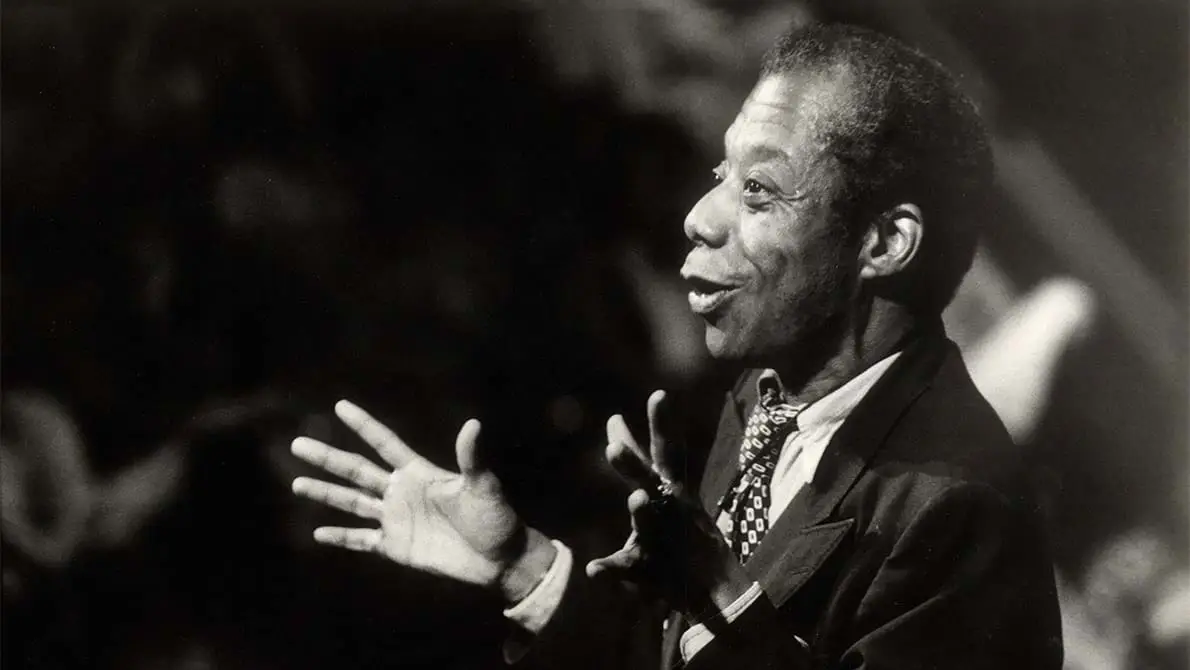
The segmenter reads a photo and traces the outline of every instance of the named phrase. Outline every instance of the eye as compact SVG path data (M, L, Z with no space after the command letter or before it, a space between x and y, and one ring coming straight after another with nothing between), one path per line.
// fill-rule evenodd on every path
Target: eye
M774 198L774 189L755 178L745 178L741 184L740 200L743 205L753 211L765 211L772 205Z
M744 181L743 186L743 191L745 195L762 195L769 192L769 189L754 179L749 178Z
M712 169L712 177L716 183L723 182L726 178L726 168L725 164L721 163Z

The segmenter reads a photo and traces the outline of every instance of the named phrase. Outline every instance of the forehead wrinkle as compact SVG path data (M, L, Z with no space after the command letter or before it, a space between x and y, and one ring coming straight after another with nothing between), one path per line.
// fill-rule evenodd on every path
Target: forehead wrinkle
M756 161L775 158L790 169L796 182L794 187L798 193L804 192L811 183L830 179L829 172L831 165L824 159L833 158L819 132L804 131L806 121L798 115L799 107L791 105L781 105L755 101L750 97L749 102L725 134L725 150L729 156L735 151L738 158L742 160L750 159ZM740 145L740 135L745 125L760 126L776 126L784 136L776 137L766 133L754 138L745 146ZM757 107L777 111L770 114L749 114Z
M795 128L775 120L759 118L749 112L757 107L766 107L781 111L781 118L789 118L795 115L797 110L795 106L783 105L773 102L759 101L756 96L759 86L748 95L735 119L725 132L724 137L725 149L731 146L733 139L740 131L740 126L747 123L766 125L775 125L792 132Z
M796 132L796 128L776 120L759 119L748 115L743 109L740 115L728 129L724 136L724 146L726 154L731 154L733 149L737 150L748 155L758 153L765 157L774 156L789 162L793 156L791 142L773 142L771 137L764 134L745 147L739 146L741 129L743 125L762 126L775 126L792 137Z
M858 84L855 73L843 65L828 67L816 72L770 74L762 78L747 100L757 106L780 110L795 119L796 128L802 136L803 141L812 139L816 145L825 148L830 130L854 114L855 88Z

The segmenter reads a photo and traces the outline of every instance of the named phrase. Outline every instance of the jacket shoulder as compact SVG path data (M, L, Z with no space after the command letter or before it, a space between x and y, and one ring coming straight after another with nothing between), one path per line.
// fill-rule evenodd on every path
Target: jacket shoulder
M883 478L899 480L925 490L926 495L954 488L981 489L1032 508L1034 504L1030 484L1028 452L1014 442L994 410L977 389L956 349L946 356L931 382L906 410L896 423L872 461L871 469Z

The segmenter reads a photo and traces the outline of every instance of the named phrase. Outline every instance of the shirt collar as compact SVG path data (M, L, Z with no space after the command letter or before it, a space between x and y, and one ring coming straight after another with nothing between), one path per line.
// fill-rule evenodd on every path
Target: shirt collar
M901 354L897 351L869 367L843 385L809 405L804 405L797 417L798 431L805 430L814 426L841 422L857 405ZM775 370L765 369L757 379L758 398L763 398L765 388L775 383L784 393L784 386Z

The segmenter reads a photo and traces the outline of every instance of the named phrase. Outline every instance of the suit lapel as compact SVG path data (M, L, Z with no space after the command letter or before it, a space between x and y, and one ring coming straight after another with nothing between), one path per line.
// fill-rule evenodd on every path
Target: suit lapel
M704 508L713 519L717 516L719 500L731 484L738 467L738 455L745 425L744 412L756 402L756 381L759 371L749 371L740 377L732 391L727 394L719 423L715 441L711 449L700 488L700 498Z
M924 333L908 345L901 356L864 398L836 433L825 452L812 481L798 493L772 527L746 567L778 607L802 586L840 543L853 524L850 519L824 524L853 486L900 416L929 385L946 355L953 347L938 330ZM713 516L719 512L715 506L733 478L745 413L755 401L754 374L749 374L725 407L718 438L712 450L704 483L702 501Z

